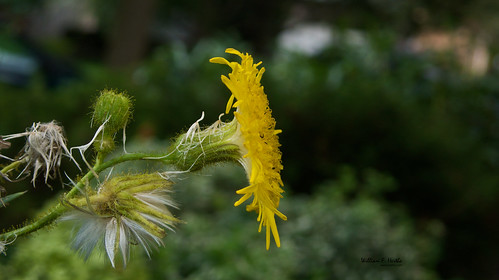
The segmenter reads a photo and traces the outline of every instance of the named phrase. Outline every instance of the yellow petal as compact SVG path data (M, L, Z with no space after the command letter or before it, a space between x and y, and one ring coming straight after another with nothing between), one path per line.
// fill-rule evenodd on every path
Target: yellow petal
M224 58L220 57L215 57L213 58L212 58L208 61L211 63L222 64L227 65L231 64Z
M224 113L228 114L232 106L233 101L235 96L232 94L229 99L226 106L226 112Z
M243 55L243 54L237 50L233 48L227 48L225 51L226 53L233 54L240 56L242 59Z
M236 202L235 201L234 206L238 206L242 204L245 201L252 196L252 193L247 193Z
M239 105L244 101L241 100L239 100L235 102L232 107L234 108L239 107Z

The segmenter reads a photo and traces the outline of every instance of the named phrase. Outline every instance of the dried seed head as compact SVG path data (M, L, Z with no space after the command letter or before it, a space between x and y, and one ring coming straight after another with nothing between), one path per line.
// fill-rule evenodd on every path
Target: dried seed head
M25 156L29 158L29 165L33 167L33 183L39 172L40 171L44 172L45 184L49 178L54 179L58 172L61 162L62 156L64 153L69 154L66 144L67 141L64 135L62 126L60 126L53 121L48 123L37 123L32 125L25 148Z
M2 149L6 149L10 148L10 143L6 141L3 140L2 136L0 136L0 150Z
M1 135L0 137L0 150L5 149L11 148L9 147L11 146L10 142L4 141ZM11 160L9 157L4 156L1 154L0 153L0 158L3 158Z
M57 176L61 162L62 156L66 155L76 163L74 159L71 155L66 145L67 141L64 135L63 127L59 125L54 121L46 123L34 123L26 132L8 135L3 138L7 140L23 137L26 137L26 143L19 158L19 160L27 163L25 168L21 172L18 177L19 177L26 173L27 174L32 167L33 171L32 181L34 185L36 177L42 173L46 184L49 179L53 179Z

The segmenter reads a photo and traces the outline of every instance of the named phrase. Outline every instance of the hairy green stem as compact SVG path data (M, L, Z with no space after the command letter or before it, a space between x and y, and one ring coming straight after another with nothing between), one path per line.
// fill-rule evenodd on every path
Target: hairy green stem
M5 174L9 173L11 171L16 169L21 165L27 162L28 160L27 156L26 158L12 162L12 163L6 166L1 170L0 169L0 173Z
M160 160L165 164L172 163L168 156L158 157L157 155L142 153L132 153L130 154L125 154L102 163L98 163L80 179L76 185L64 196L63 201L73 197L85 186L85 182L87 182L94 178L96 173L97 174L108 168L127 161L140 160ZM56 206L50 209L45 215L33 222L22 227L0 234L0 240L7 240L28 234L36 231L44 227L49 225L66 212L69 209L60 201ZM13 167L9 167L8 171L14 168Z
M212 137L212 133L210 129L199 132L200 134L188 137L189 134L181 135L174 144L170 152L162 155L142 153L129 153L104 161L104 154L99 152L94 165L61 200L56 206L52 208L43 216L31 223L19 228L0 234L0 240L7 240L34 232L52 223L71 208L64 205L64 201L73 198L84 190L89 181L97 176L101 172L106 169L124 162L138 160L151 160L158 161L166 165L172 165L180 170L189 171L196 171L208 165L220 162L237 162L241 157L239 147L231 142L231 137L235 130L236 126L227 126L223 128L225 133L217 135ZM7 171L17 167L13 162L8 169L4 168Z

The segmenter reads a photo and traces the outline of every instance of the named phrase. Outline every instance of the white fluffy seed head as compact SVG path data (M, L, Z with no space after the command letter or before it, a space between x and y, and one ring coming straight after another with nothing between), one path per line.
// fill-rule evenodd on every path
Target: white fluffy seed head
M27 158L28 164L21 174L27 170L28 167L33 168L32 181L34 183L37 176L41 173L47 184L48 179L53 179L57 176L63 154L74 160L67 147L67 141L64 135L63 127L58 124L54 121L46 123L34 123L26 133L27 139L24 149L24 153L20 159Z
M34 184L37 177L42 174L47 185L49 179L53 179L57 176L63 155L69 157L79 168L79 165L71 154L67 147L67 140L62 126L59 125L54 121L46 123L35 123L23 133L12 134L3 136L1 140L1 148L10 146L10 143L5 141L18 138L26 137L26 143L20 154L18 160L27 164L18 176L18 178L28 174L32 174L32 183ZM14 160L0 154L0 157L14 161Z
M116 267L116 260L120 255L125 266L129 257L129 244L135 244L141 245L149 257L152 248L163 245L162 239L166 234L166 230L173 230L176 224L180 221L171 214L170 208L176 208L176 204L170 196L172 182L166 180L159 174L149 174L125 175L112 178L103 183L96 191L89 193L87 198L75 198L68 201L68 204L75 208L61 219L76 221L80 226L73 242L73 248L80 252L83 257L88 258L96 246L104 249L113 267Z

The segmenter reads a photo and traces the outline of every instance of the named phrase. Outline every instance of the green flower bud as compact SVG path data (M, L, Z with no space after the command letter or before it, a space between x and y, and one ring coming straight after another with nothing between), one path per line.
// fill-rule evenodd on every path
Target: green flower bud
M113 136L119 130L124 128L127 124L132 115L132 106L133 106L131 98L124 92L117 93L117 91L112 89L106 89L100 92L101 94L94 103L93 107L92 126L99 126L103 124L107 121L104 133L105 134Z
M94 112L93 111L92 124L94 126L100 126L104 124L104 128L94 143L94 147L98 153L106 154L112 151L115 147L114 138L115 134L121 129L124 129L132 115L132 99L123 92L118 93L114 90L104 89L106 90L101 91L101 95L98 97L93 106Z
M238 162L241 157L240 148L233 140L238 138L238 129L237 122L224 123L220 119L204 130L200 128L199 121L203 119L204 113L201 118L192 125L187 132L178 136L172 146L170 152L171 156L174 160L176 168L180 170L197 171L208 165L227 161Z

